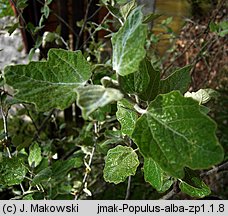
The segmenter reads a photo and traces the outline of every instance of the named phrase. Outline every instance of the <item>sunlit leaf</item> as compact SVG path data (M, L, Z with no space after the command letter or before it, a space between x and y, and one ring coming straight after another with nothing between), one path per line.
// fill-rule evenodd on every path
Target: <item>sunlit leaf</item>
M38 143L36 142L32 144L29 149L29 156L28 158L29 166L34 167L38 166L40 163L42 159L41 150L41 148L40 148Z
M193 169L201 169L208 168L222 161L223 159L224 152L215 135L216 125L211 119L200 111L199 104L191 98L184 98L178 91L174 91L167 94L157 96L155 100L151 102L145 114L144 114L137 120L135 129L132 135L133 139L139 148L144 157L150 157L165 171L170 175L179 178L183 178L184 174L184 167L189 167Z
M116 111L117 120L120 122L121 126L121 131L125 134L131 137L132 133L133 132L135 123L138 117L138 116L134 109L134 106L125 99L118 101L117 106L117 113Z
M164 94L174 90L178 90L182 93L185 93L189 87L189 85L191 81L190 71L192 67L193 66L188 65L175 71L169 76L165 79L160 81L160 93Z
M138 156L137 155L132 148L124 146L119 145L119 146L109 150L105 161L104 174L104 178L106 182L111 182L117 184L126 180L127 177L131 175L135 175L136 170L139 164Z
M144 175L145 181L150 183L157 191L162 192L163 192L169 189L169 187L173 184L173 180L169 178L156 162L151 158L144 158Z
M202 198L206 196L210 195L211 191L209 187L203 182L203 180L198 177L192 170L188 169L187 168L184 180L180 182L179 186L182 192L183 192L193 197Z
M146 32L147 28L146 25L142 24L143 16L141 11L141 7L138 7L132 11L129 15L124 24L119 30L118 32L114 34L112 38L113 52L113 69L119 74L123 76L133 73L138 70L140 62L145 56L146 52L144 46L146 38Z
M34 103L39 111L45 111L49 110L53 108L57 108L64 109L71 105L76 99L76 90L79 86L84 85L91 75L90 66L84 58L80 51L73 52L60 49L51 49L48 54L48 61L31 62L27 65L23 65L7 66L5 69L5 75L6 83L14 88L16 91L15 97L23 102Z
M0 162L0 184L5 185L11 186L12 185L16 185L20 184L23 180L27 172L27 170L24 164L23 159L19 157L7 158L4 157Z
M48 167L42 170L37 174L34 177L31 183L31 185L35 185L39 184L43 182L46 182L47 183L50 179L52 175L52 171L50 167Z

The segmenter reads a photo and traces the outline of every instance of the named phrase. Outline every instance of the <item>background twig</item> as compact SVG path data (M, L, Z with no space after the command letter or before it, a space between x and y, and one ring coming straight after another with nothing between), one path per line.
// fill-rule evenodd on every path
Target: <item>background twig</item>
M228 171L228 161L226 161L226 162L216 167L215 167L212 169L202 173L201 174L200 176L202 177L210 175L223 171Z
M173 189L165 195L159 199L162 200L167 200L171 199L174 195L178 194L180 191L178 183L178 181L176 181L173 185Z

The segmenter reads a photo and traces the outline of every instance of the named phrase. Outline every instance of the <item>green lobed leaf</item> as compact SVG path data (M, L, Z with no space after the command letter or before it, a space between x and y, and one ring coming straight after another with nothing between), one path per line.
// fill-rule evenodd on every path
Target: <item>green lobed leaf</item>
M121 130L122 132L130 137L131 137L132 133L134 129L135 124L138 117L137 113L136 113L132 104L125 99L121 99L123 100L117 102L117 109L116 116L118 121L120 122L121 126Z
M150 183L158 192L164 192L169 189L172 184L173 184L173 180L169 178L156 162L151 158L146 158L145 156L144 161L144 175L145 181Z
M24 164L23 159L19 157L7 158L4 157L0 162L0 184L9 186L16 185L20 184L23 180L27 172L27 170Z
M143 63L147 61L146 60L145 58L144 60L140 62L139 70L132 74L131 74L124 76L120 76L120 84L123 90L128 93L133 94L137 94L143 92L141 91L145 91L149 84L149 80L150 78L148 73L147 70L144 70L143 67L145 64Z
M105 166L103 171L104 173L104 178L106 182L109 182L117 184L126 180L127 177L131 175L135 175L136 170L139 164L138 156L137 155L133 149L129 147L119 145L114 148L109 150L105 161Z
M34 177L31 183L32 186L39 184L43 182L46 182L51 178L52 174L52 169L49 167L46 168L42 170L37 174Z
M53 175L52 176L56 178L62 178L67 175L67 174L70 170L74 168L78 168L82 166L83 164L83 162L81 158L79 157L74 157L76 158L71 158L67 160L59 160L54 163L52 167L52 171Z
M222 161L223 159L224 152L215 135L216 125L210 118L201 112L198 103L192 99L183 97L178 91L174 91L167 94L157 96L155 100L151 102L145 114L142 115L137 121L132 137L139 148L144 157L150 157L166 172L170 175L179 178L183 178L184 174L183 170L186 166L193 169L201 169L208 168Z
M100 85L88 85L90 86L80 87L76 90L78 94L77 103L77 104L81 109L83 118L87 119L89 114L90 114L98 108L103 107L111 102L121 100L123 97L122 93L118 90L113 88L106 88Z
M151 158L146 158L145 156L144 161L144 166L143 171L144 169L144 175L145 181L150 183L156 190L160 191L162 187L163 183L162 176L163 171L155 161Z
M182 192L183 192L193 197L202 198L206 196L210 195L211 191L209 187L201 180L197 178L193 178L192 180L195 184L195 186L193 186L183 181L182 180L179 186Z
M140 72L144 74L147 73L149 77L149 84L148 84L146 89L142 89L144 90L139 93L139 98L140 98L145 101L152 101L157 95L159 91L160 81L160 71L156 70L152 65L150 61L145 59L145 60L141 62L140 67Z
M60 49L51 49L48 54L48 61L32 62L26 65L7 66L4 71L5 71L5 75L6 83L14 88L17 92L15 95L16 99L18 99L23 102L31 103L35 104L37 109L40 111L45 111L49 110L53 108L57 108L64 109L71 105L76 99L77 95L75 89L84 84L91 77L90 65L84 58L80 51L73 52Z
M124 92L131 94L138 94L138 91L141 91L147 87L149 83L149 78L148 74L146 74L140 73L140 70L139 70L135 72L135 73L124 76L119 76L119 81L120 85Z
M41 150L41 148L40 148L38 143L36 142L32 144L29 149L29 153L28 162L30 167L37 167L40 163L42 159Z
M141 11L141 7L138 7L132 11L129 15L124 24L119 30L118 32L114 34L112 38L113 54L113 68L119 75L124 76L137 71L139 67L140 61L145 57L146 53L144 46L146 38L147 29L146 25L142 24L143 19L143 15Z
M211 191L209 187L203 182L203 180L198 177L195 172L187 168L186 173L186 175L183 181L181 179L179 186L182 192L183 192L193 197L202 198L206 196L210 195Z
M191 65L188 65L184 67L179 69L174 72L169 76L165 79L160 81L160 93L163 94L167 93L174 90L178 90L182 93L185 93L187 90L191 81L190 71L192 67Z
M59 160L57 161L50 167L45 168L38 173L33 179L32 184L33 185L39 184L45 181L46 182L50 180L50 179L54 180L52 179L58 180L56 179L61 179L65 178L68 172L73 169L81 167L83 164L83 159L80 157L76 157L66 160Z
M149 101L154 99L157 95L159 90L160 78L160 72L154 69L154 68L151 63L148 59L143 59L140 63L139 70L132 74L130 74L126 76L120 76L120 84L123 90L127 93L134 94L138 94L139 98L145 101Z
M43 157L43 158L39 165L35 168L34 172L37 173L38 173L42 170L48 167L49 166L49 162L50 162L48 157Z

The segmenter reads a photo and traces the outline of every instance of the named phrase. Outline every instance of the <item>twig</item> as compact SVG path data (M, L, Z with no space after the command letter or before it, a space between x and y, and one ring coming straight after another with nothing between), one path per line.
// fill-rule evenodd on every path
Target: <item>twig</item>
M168 200L172 198L176 193L173 188L171 191L159 199L162 200Z
M222 171L228 171L228 161L226 161L226 162L208 171L204 172L200 174L200 177L208 176ZM168 193L161 198L159 199L163 200L167 200L172 198L172 197L180 192L180 190L178 186L178 182L176 181L173 186L173 189Z
M76 45L76 51L78 49L81 37L85 28L88 18L88 14L90 6L93 0L90 0L89 4L88 1L88 0L87 1L87 5L84 18L84 21L79 33L78 38Z
M96 122L94 124L94 132L95 134L94 139L94 143L90 156L89 162L88 162L85 174L83 178L82 185L78 192L75 195L75 200L79 200L78 199L81 194L84 188L85 189L87 186L87 179L89 175L89 174L91 171L90 169L95 151L96 147L98 132L98 126ZM89 171L88 169L89 167Z
M125 200L128 200L130 196L131 184L131 176L129 176L128 179L128 181L126 193Z
M3 108L2 99L1 101L1 112L3 121L3 125L4 129L5 140L8 141L8 136L7 123L7 119L8 111L4 112Z
M130 198L131 188L131 184L132 176L129 176L128 179L127 190L126 191L125 200L128 200ZM133 142L129 137L129 147L131 147L133 143Z
M4 127L4 131L6 146L5 145L8 155L9 158L12 158L12 155L10 151L8 146L9 144L8 128L7 125L7 119L9 108L8 110L8 107L6 111L3 110L3 105L2 96L1 99L1 111L3 122ZM23 195L25 192L24 188L21 182L20 185Z
M38 132L39 129L38 128L34 120L29 111L29 110L25 104L23 104L24 108L26 109L27 113L33 124L37 132Z
M17 8L17 4L16 4L15 0L10 0L10 1L13 5L15 7L16 11L18 14L16 14L20 19L21 17L21 19L25 26L25 28L27 24L23 16L22 15L22 11L21 10ZM32 38L34 41L35 43L35 40L32 33L30 32L28 33L30 33Z
M79 48L79 49L83 49L81 48L89 41L92 36L94 36L97 31L96 32L96 28L93 33L88 36L88 37L84 42ZM110 13L109 11L100 23L98 27L97 28L101 27L101 26L108 17L110 14Z
M22 26L20 26L20 30L26 31L27 29L27 31L30 35L32 39L33 43L33 45L36 44L36 40L37 41L35 37L34 36L33 32L27 27L27 23L23 16L23 14L21 10L17 8L17 4L16 4L15 0L10 0L10 1L13 5L15 7L16 11L18 14L14 15L19 17L19 22L21 25L20 20L20 18L22 22ZM41 50L40 51L40 52L43 56L43 51Z
M99 7L89 18L88 16L88 20L91 20L101 9L101 7Z
M213 39L213 38L209 40L204 46L197 54L192 60L189 64L193 66L192 67L190 74L192 75L194 73L196 64L202 59L205 61L205 59L202 55L201 57L201 50L204 49L208 51L210 50L210 49L216 41L218 39ZM192 85L194 88L194 81ZM200 84L203 85L203 84L204 83ZM206 62L205 64L207 65ZM209 72L209 67L208 70Z
M8 109L7 109L5 113L3 109L3 104L2 97L1 95L1 111L3 122L4 132L4 136L6 137L4 137L6 145L5 145L9 158L12 158L12 156L8 146L9 142L9 138L8 133L7 123Z
M22 12L21 10L17 8L17 2L16 4L15 0L10 0L10 1L13 5L15 7L16 11L18 14L15 15L18 16L21 20L24 25L24 26L21 27L25 29L24 30L26 29L30 35L34 43L36 42L36 39L35 39L33 34L29 28L27 28L27 23L23 16Z
M183 52L181 53L162 71L161 77L163 77L168 69L173 66L173 64L189 50L201 36L204 35L204 41L205 41L208 35L208 34L210 27L210 23L214 20L215 20L217 15L225 2L224 0L223 0L218 7L218 8L214 14L209 21L207 25L207 26L204 31L203 31L199 34L197 36L189 46L185 48Z
M21 182L20 185L22 192L23 196L25 194L25 190Z
M80 37L78 35L72 27L60 16L52 10L50 8L50 12L56 17L64 24L68 27L76 38ZM46 3L41 2L43 1L37 0L43 7L45 4Z
M173 66L175 62L185 54L195 43L203 34L203 32L201 32L201 33L197 35L197 37L189 44L190 45L186 47L183 51L183 52L178 55L166 68L165 67L161 74L161 77L163 77L166 73L168 70L169 69Z
M178 181L176 181L173 186L173 189L168 193L159 199L162 200L167 200L171 199L174 195L178 194L180 191L178 184Z
M33 141L37 139L38 138L40 133L43 129L43 128L54 112L54 108L44 120L41 124L41 125L38 129L36 133L35 133L33 137Z
M215 167L212 169L208 171L201 173L200 177L201 176L202 177L211 175L222 171L228 171L228 161L226 161L226 162L216 167Z

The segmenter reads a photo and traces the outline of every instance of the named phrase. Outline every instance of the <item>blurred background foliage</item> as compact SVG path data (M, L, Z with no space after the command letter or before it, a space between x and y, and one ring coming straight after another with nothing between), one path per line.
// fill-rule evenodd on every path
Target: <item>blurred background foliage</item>
M13 16L14 14L12 9L10 5L8 0L0 0L0 18L7 16Z

